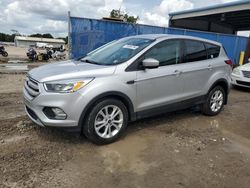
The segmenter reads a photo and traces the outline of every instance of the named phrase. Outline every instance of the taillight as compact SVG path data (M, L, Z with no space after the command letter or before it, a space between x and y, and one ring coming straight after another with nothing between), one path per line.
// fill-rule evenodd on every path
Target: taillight
M231 60L229 59L230 60L226 60L225 63L229 65L233 68L233 64Z

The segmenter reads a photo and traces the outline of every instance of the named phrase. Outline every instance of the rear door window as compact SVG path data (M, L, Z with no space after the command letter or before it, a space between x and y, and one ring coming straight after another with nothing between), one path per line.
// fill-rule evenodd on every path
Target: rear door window
M207 55L208 59L212 59L218 57L220 52L220 46L215 45L207 43L205 43L205 44L207 51Z
M205 46L203 42L192 40L185 40L185 62L193 62L205 60L207 59L207 54Z

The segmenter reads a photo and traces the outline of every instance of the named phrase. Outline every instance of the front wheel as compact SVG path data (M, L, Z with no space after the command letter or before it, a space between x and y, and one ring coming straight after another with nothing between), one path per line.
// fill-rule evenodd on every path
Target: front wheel
M2 53L3 57L8 57L8 53L5 51Z
M115 99L105 99L96 104L92 109L88 115L86 119L85 124L83 128L83 132L88 139L94 143L99 145L108 144L113 142L120 138L122 134L125 130L127 125L128 119L128 114L126 106L120 101Z
M224 103L226 96L225 90L220 86L216 86L216 87L212 89L209 93L206 101L202 106L201 111L202 109L203 114L207 115L212 116L219 114L222 109L223 109Z

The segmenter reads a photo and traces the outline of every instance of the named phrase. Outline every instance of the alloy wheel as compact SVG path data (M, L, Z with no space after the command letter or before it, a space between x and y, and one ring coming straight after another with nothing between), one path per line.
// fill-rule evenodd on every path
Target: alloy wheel
M98 135L99 136L106 139L114 137L120 130L122 127L124 119L122 111L118 106L113 105L109 105L104 107L96 114L95 121L94 125L95 131Z
M223 100L223 95L222 91L218 90L216 90L212 95L210 101L210 107L213 112L217 112L222 108L223 102L224 98Z

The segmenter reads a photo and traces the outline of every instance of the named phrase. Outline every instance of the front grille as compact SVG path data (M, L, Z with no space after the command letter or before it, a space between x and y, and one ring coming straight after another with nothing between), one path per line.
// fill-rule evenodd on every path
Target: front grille
M244 76L244 77L249 78L250 78L250 71L242 71L242 72Z
M244 85L250 87L250 82L246 82L237 80L236 82L241 85Z
M34 98L39 95L39 89L38 82L30 77L28 76L26 77L25 86L24 85L25 89L29 95L33 98Z

